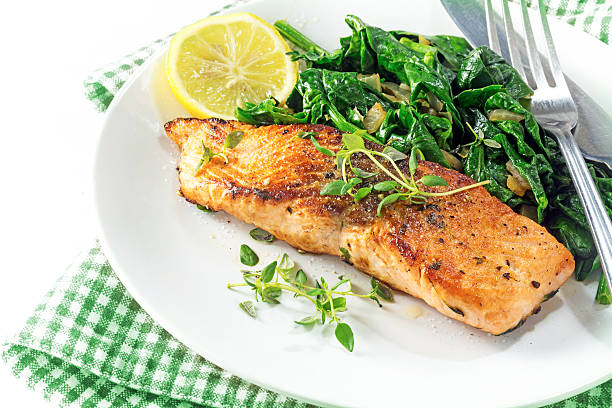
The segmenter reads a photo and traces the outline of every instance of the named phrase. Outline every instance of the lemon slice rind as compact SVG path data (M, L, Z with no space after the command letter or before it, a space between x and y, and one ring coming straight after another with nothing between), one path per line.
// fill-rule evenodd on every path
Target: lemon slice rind
M198 118L215 117L226 119L234 119L233 112L237 106L242 106L246 101L256 103L271 96L280 101L286 100L293 88L297 79L298 64L290 59L286 54L290 48L274 27L252 13L237 13L228 15L208 17L184 28L175 35L170 44L166 64L167 75L170 88L183 107L191 114Z

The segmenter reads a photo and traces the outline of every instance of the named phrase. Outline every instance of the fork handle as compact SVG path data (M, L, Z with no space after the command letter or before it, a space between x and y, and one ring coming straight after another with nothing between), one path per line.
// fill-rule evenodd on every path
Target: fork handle
M552 128L546 128L556 136L561 151L565 159L575 187L583 207L592 232L594 242L599 254L603 271L607 279L609 289L612 282L612 224L608 215L605 207L590 173L580 150L577 145L573 136L568 128Z

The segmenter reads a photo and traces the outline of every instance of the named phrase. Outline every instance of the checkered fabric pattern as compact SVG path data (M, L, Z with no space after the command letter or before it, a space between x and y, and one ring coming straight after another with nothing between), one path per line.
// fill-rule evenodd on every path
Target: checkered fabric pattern
M63 275L28 320L22 332L6 345L3 357L12 368L14 374L61 406L106 407L262 407L303 408L307 405L248 383L202 358L175 339L160 326L156 324L129 294L113 272L98 244Z
M20 334L4 345L2 357L15 375L57 405L68 407L116 407L120 408L153 407L263 407L267 408L304 407L309 405L260 388L232 375L189 350L153 321L129 294L113 272L98 243L59 279L54 289L49 292L35 311ZM154 53L165 46L169 38L157 41L93 73L85 82L87 95L100 111L106 110L116 93L138 68ZM607 43L612 12L612 0L547 0L549 13L583 29ZM546 408L610 408L612 404L612 381Z
M610 44L610 28L612 20L612 0L543 0L546 5L548 14L575 26L596 37L606 44ZM539 0L527 0L527 5L537 4ZM514 2L520 2L520 0L510 0Z

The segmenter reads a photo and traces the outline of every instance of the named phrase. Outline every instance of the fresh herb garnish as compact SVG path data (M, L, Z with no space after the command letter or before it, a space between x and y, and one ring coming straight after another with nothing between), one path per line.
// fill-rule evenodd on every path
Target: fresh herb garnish
M296 297L304 297L314 305L315 313L294 322L300 325L311 325L319 322L323 324L335 324L335 335L340 344L349 351L353 351L354 345L354 335L350 326L346 322L341 322L339 314L347 310L347 296L372 299L381 307L380 299L392 301L393 297L390 289L373 278L371 280L372 290L366 294L358 294L353 291L350 279L342 277L336 284L330 286L323 277L314 281L314 285L307 285L308 279L305 273L300 269L295 272L296 265L287 254L283 254L280 259L269 264L260 271L242 271L244 283L228 284L227 288L242 287L250 287L253 291L256 302L260 300L272 304L278 304L283 292L291 293ZM256 311L252 301L241 302L239 307L252 317L256 317ZM242 247L249 248L244 244L241 248L241 259L242 257Z
M320 195L350 195L356 202L369 195L373 189L380 192L389 192L392 193L382 198L377 209L377 215L381 216L382 208L399 200L408 202L412 204L425 204L427 197L437 197L451 195L463 191L488 184L488 180L444 192L428 192L421 189L421 185L430 187L435 186L448 186L448 182L439 176L433 175L425 175L415 181L415 175L417 167L417 159L425 159L419 148L414 147L409 158L409 179L404 175L395 162L409 157L388 145L381 153L375 150L367 149L363 137L366 131L360 130L353 133L345 133L342 138L343 148L335 153L323 147L312 136L311 139L316 149L323 154L336 157L338 166L342 173L342 179L330 182L321 189ZM363 182L363 178L347 178L347 167L356 173L351 161L352 154L362 153L372 161L380 171L389 176L391 180L382 181L371 187L362 187L355 190L355 187ZM390 164L391 170L380 163L376 157L384 158Z
M215 152L206 145L202 139L202 153L200 161L196 167L194 171L194 176L198 173L203 164L210 162L214 157L222 157L224 161L227 165L228 159L226 153L226 149L232 149L236 147L241 141L243 137L244 133L243 131L233 131L228 133L224 142L224 146L221 153Z
M329 156L335 156L335 153L332 151L328 149L321 146L313 136L310 136L310 139L315 147L318 152L319 150L319 152Z
M224 144L224 149L226 148L231 149L235 148L241 141L244 135L244 131L231 131L226 137Z
M227 160L226 156L222 153L216 153L212 151L209 147L205 145L204 140L202 140L202 153L201 158L199 162L194 171L194 175L198 175L197 174L202 166L202 165L211 161L213 157L223 157L226 162L227 162Z
M354 335L351 328L348 324L344 323L338 323L334 332L337 339L346 349L352 352L354 347Z
M314 137L318 135L318 133L313 131L299 131L301 132L297 132L296 135L289 139L289 142L294 140L297 139L309 139L310 137Z
M275 239L275 237L270 233L260 228L253 228L249 233L249 234L254 240L258 241L262 241L272 243Z
M351 256L350 252L345 248L341 247L339 249L345 261L350 262Z
M393 301L393 294L391 289L386 285L371 277L370 282L371 286L375 291L376 289L376 294L381 298L388 301Z
M473 145L476 147L483 144L489 147L497 149L501 149L503 147L498 142L493 139L487 138L485 137L484 132L480 129L477 133L467 121L466 124L470 130L473 135L475 136L475 140L470 143L461 146L462 148L466 148Z
M255 307L252 301L245 301L240 303L239 302L239 307L246 313L253 318L256 318L257 315Z
M255 252L248 246L246 244L242 244L240 248L240 260L242 264L249 266L254 266L259 262L259 258Z
M216 212L205 206L198 204L196 204L196 207L203 212L207 213Z

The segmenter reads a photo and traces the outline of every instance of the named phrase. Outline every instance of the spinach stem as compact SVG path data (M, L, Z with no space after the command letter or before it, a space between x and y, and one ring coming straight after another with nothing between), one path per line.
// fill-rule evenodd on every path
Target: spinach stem
M308 38L298 30L292 26L285 20L279 20L274 23L274 27L279 31L281 35L291 42L305 51L309 52L313 52L319 54L325 54L328 52Z
M605 273L602 271L597 291L596 296L596 300L599 304L606 305L610 305L612 302L612 295L609 290Z

